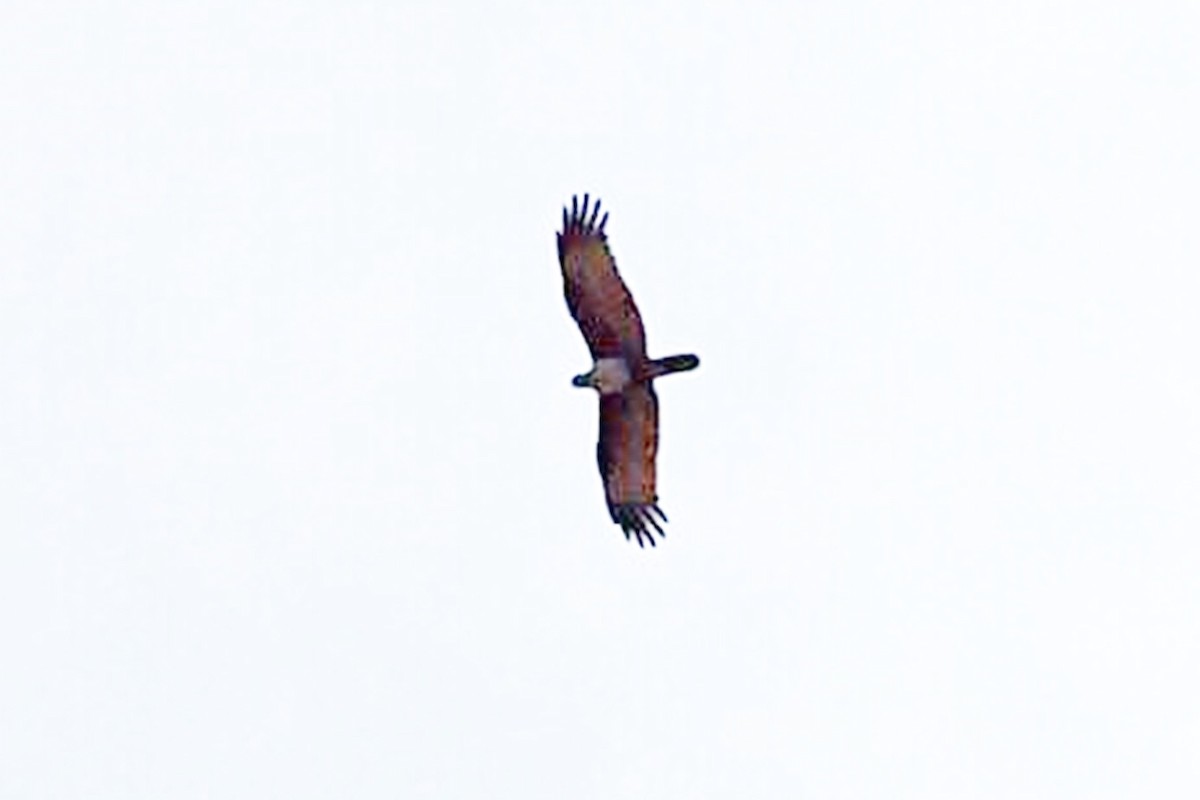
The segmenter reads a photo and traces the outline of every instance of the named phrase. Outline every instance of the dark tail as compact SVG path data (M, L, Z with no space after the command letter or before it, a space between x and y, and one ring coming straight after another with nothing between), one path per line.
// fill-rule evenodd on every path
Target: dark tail
M691 354L682 354L648 361L646 371L646 379L654 379L668 374L695 369L699 364L698 356Z

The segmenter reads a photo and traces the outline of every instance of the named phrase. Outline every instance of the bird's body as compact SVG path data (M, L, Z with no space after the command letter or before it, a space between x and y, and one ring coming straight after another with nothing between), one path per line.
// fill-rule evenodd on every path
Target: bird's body
M654 360L647 358L644 327L638 309L618 272L604 233L607 214L596 224L599 200L588 219L588 198L585 194L581 210L573 197L570 214L564 207L562 232L558 234L558 251L567 305L587 343L594 362L592 371L573 380L575 386L596 388L600 397L600 431L596 455L612 520L620 525L628 539L633 532L642 546L644 536L655 545L650 526L662 536L663 530L653 515L667 521L657 504L655 465L658 441L658 401L651 381L666 374L695 368L699 362L693 354Z
M589 380L581 385L592 385L602 396L622 393L629 386L633 378L629 363L624 357L605 357L596 360Z

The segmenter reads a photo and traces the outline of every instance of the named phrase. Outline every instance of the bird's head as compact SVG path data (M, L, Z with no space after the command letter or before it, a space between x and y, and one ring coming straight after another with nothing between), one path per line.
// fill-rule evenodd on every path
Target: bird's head
M626 361L622 358L601 358L596 361L593 369L588 373L576 376L572 380L573 385L580 388L594 388L603 395L620 394L631 381L631 374Z

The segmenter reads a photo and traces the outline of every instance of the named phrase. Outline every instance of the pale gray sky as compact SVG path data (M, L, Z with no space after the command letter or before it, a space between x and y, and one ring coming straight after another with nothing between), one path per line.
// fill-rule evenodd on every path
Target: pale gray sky
M1198 374L1200 13L1192 3L279 3L8 4L0 34L0 790L4 798L1043 798L1200 796L1200 378ZM569 385L589 357L563 302L553 240L562 204L585 190L604 199L613 249L646 319L651 353L698 352L701 369L663 381L659 494L672 523L664 546L639 551L608 521L594 459L596 398Z

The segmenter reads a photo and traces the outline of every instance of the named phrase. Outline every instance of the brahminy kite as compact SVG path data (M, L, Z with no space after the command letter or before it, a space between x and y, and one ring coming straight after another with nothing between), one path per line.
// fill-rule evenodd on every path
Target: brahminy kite
M654 515L665 523L666 517L657 504L655 462L658 443L658 401L652 383L656 377L697 368L700 359L690 353L655 360L647 358L644 327L638 310L617 269L604 232L607 213L596 223L601 203L597 200L588 218L589 197L585 193L581 207L573 196L570 212L563 208L563 231L557 235L558 254L563 277L566 302L587 343L595 364L590 372L573 378L573 386L594 388L599 393L600 425L597 458L612 522L619 524L628 541L633 533L643 548L643 537L655 546L652 528L661 536L665 535Z

